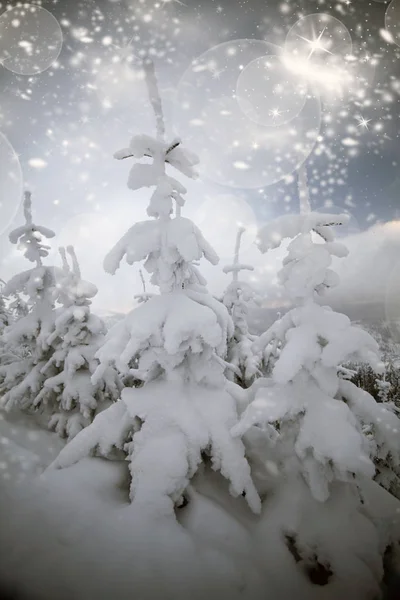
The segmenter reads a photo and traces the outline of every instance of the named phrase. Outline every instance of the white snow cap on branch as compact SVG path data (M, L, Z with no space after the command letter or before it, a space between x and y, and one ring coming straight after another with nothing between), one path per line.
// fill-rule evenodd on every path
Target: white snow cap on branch
M339 282L338 276L329 268L332 262L332 256L345 257L349 254L345 244L334 241L334 235L329 226L339 225L348 221L348 214L336 215L309 212L299 215L285 215L267 224L260 230L258 238L258 246L262 252L278 247L285 238L292 238L288 248L288 253L283 262L283 267L279 273L279 279L293 299L304 298L311 298L314 292L321 295L329 288L336 286ZM319 235L320 240L314 240L311 231Z
M329 227L345 224L349 222L349 216L345 214L340 214L336 215L327 213L309 212L311 213L297 215L293 214L281 216L269 222L260 229L257 238L257 245L262 253L264 253L271 249L279 247L282 241L287 238L292 239L301 233L314 231L327 241L333 241L333 234Z
M119 267L122 259L125 255L128 265L146 259L144 266L147 271L152 274L151 283L159 286L164 292L186 284L204 283L197 270L190 262L200 260L203 256L212 264L217 264L219 260L218 256L203 236L201 232L193 222L183 217L179 217L165 221L158 220L140 222L133 225L109 253L104 260L104 270L113 275Z
M218 385L223 382L221 365L214 355L225 357L227 336L232 335L230 319L223 307L219 311L218 302L206 294L198 294L194 302L189 291L186 295L179 292L155 296L130 313L124 320L116 325L107 336L106 341L97 354L101 364L96 373L102 373L102 365L115 363L120 372L127 374L134 374L144 381L151 380L161 369L169 378L176 370L176 378L181 373L184 379L190 379L198 383L205 382L211 385ZM137 368L133 370L130 366L132 362L137 364Z
M176 214L180 215L180 209L185 203L183 196L186 192L186 188L174 178L166 174L166 165L169 165L188 177L193 179L198 176L193 167L198 163L198 158L193 154L188 152L182 148L180 139L176 138L169 142L164 141L165 129L161 101L158 91L156 78L153 63L147 59L143 62L150 102L153 108L156 120L157 139L146 135L137 135L133 137L128 148L117 151L113 156L118 160L133 158L139 161L144 158L151 158L151 164L136 163L132 168L128 180L128 187L134 190L144 187L155 187L147 211L148 215L154 217L167 217L173 212L173 200L176 204Z
M32 220L31 197L31 193L27 190L24 195L24 207L25 225L17 228L10 232L9 237L11 243L16 244L19 242L19 248L22 249L25 257L32 262L36 262L39 267L42 263L41 258L48 256L49 246L41 244L41 237L50 238L54 237L55 233L51 230L42 226L35 225Z

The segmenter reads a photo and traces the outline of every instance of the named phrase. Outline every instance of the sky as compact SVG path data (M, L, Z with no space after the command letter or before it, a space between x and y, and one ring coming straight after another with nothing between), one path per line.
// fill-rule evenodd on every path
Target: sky
M131 224L145 218L149 190L129 191L126 186L130 164L113 160L113 152L128 145L130 138L137 133L154 133L154 119L148 104L141 62L148 55L154 60L161 93L168 136L181 136L186 146L200 156L199 180L185 183L188 191L184 214L196 222L221 256L220 267L203 267L212 293L220 294L228 280L221 267L231 260L237 224L242 222L247 228L241 255L255 264L252 282L271 306L279 295L276 276L284 250L262 256L254 246L258 227L281 214L298 212L297 170L304 161L308 171L311 205L315 210L350 213L350 224L337 233L350 245L350 256L337 265L343 284L332 295L331 302L364 303L380 301L383 312L396 313L400 274L400 180L399 176L400 40L400 1L356 0L295 0L291 1L173 0L44 0L40 2L0 3L0 278L5 279L30 266L8 239L9 230L24 222L20 202L23 187L33 191L34 221L56 231L48 264L59 264L57 246L74 243L84 276L100 288L93 306L100 311L128 311L134 304L134 295L142 291L138 268L124 265L113 278L102 271L102 259Z

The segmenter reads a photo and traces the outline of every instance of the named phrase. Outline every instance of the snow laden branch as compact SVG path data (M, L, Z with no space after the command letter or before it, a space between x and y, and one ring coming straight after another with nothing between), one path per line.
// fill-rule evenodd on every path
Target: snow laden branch
M204 280L198 270L192 263L204 257L213 265L218 263L218 256L197 227L192 221L183 217L178 217L174 219L145 221L137 223L131 227L105 258L104 263L104 268L106 272L114 274L119 267L124 256L129 265L145 260L144 267L151 275L151 284L161 287L161 291L168 291L181 288L187 285L204 285Z
M31 262L36 262L38 268L42 265L42 258L48 256L49 246L43 245L41 241L42 236L46 238L51 238L56 235L53 231L42 226L35 225L32 220L31 194L28 190L24 195L24 207L25 225L14 230L8 235L11 243L15 244L19 243L18 248L23 251L24 256Z
M278 248L284 239L293 239L303 231L307 232L314 231L327 242L334 240L334 236L329 227L347 224L349 220L349 216L345 214L339 214L337 215L313 212L297 215L284 215L269 222L260 229L257 239L257 244L261 252L266 252L271 249Z

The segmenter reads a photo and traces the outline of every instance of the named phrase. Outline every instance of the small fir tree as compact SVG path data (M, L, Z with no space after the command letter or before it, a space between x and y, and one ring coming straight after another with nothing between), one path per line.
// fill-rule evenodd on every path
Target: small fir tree
M10 307L6 305L6 300L3 294L3 288L5 284L4 280L0 280L0 346L0 365L4 365L8 363L16 358L14 354L7 351L5 347L4 333L9 326L11 322L11 314Z
M228 368L228 375L242 387L247 388L252 384L257 376L261 375L260 367L262 360L260 354L255 353L252 345L257 336L250 334L247 321L249 304L257 301L256 294L250 285L246 282L239 280L239 272L244 271L254 271L253 266L239 263L239 255L242 235L245 231L245 227L239 227L236 239L233 263L222 268L225 273L232 273L232 280L225 291L222 300L232 318L234 326L234 334L228 344L228 362L234 366L234 371Z
M59 283L59 302L63 305L56 310L53 330L46 341L53 349L51 356L40 372L45 376L42 389L34 400L35 407L44 406L50 415L49 427L54 429L63 437L71 439L82 429L91 423L95 415L118 398L121 388L117 371L111 366L105 369L101 377L97 378L96 383L92 383L91 378L99 363L95 356L104 341L106 330L104 322L98 317L92 314L90 308L91 300L97 293L97 287L82 279L78 262L73 247L69 245L67 249L73 268L69 266L64 248L60 248L63 265L63 275Z
M25 224L11 232L9 236L11 243L17 244L29 261L35 263L35 267L15 276L4 286L3 293L8 297L23 295L29 298L29 312L11 323L4 333L5 350L15 358L10 363L0 368L0 392L2 406L7 410L18 409L31 410L35 408L35 399L42 389L45 377L41 370L51 357L52 349L48 339L54 324L54 305L58 295L57 282L60 270L55 267L43 265L42 259L48 256L49 246L42 244L42 238L54 238L54 232L42 226L35 225L32 220L31 193L26 191L24 198L24 208Z
M5 296L4 298L3 289L5 282L2 280L0 280L0 336L8 325L9 326L11 320L10 309L6 305Z

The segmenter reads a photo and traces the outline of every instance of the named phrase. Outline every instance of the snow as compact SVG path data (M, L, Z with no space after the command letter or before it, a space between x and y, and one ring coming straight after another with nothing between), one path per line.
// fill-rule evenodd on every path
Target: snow
M71 268L68 263L65 249L61 248L62 268L42 266L41 257L48 255L29 237L36 226L32 225L30 196L27 192L25 196L25 211L26 225L12 232L10 239L16 243L22 231L26 237L25 244L29 244L27 258L38 263L34 269L15 276L4 288L4 293L8 295L23 293L29 297L29 310L5 329L3 338L5 350L9 358L0 365L0 387L2 406L9 411L17 409L45 413L50 427L55 429L62 436L71 438L87 425L103 404L117 398L121 387L117 373L111 367L105 370L102 377L94 386L90 379L98 364L94 357L103 340L105 329L104 323L90 313L90 300L97 292L96 286L82 279L76 255L73 248L69 245L67 252L71 260ZM57 300L61 307L54 308Z
M164 290L169 290L176 285L180 286L200 282L195 268L191 265L181 266L181 262L189 263L204 257L213 265L218 264L218 256L204 238L199 230L190 220L183 217L179 217L165 222L160 220L139 222L134 225L128 231L107 255L104 261L104 270L113 275L119 267L124 255L129 265L146 259L144 266L147 271L152 274L151 283L158 285Z
M25 225L17 228L10 232L9 239L11 243L16 244L19 242L19 246L23 251L26 258L32 262L36 262L40 267L42 258L48 256L48 252L49 246L42 245L41 240L42 236L46 238L51 238L55 236L55 233L51 230L45 227L35 225L32 220L31 201L31 193L27 191L24 195L24 207Z
M329 226L347 222L348 216L311 212L305 165L299 170L300 215L287 215L262 227L257 243L263 252L278 246L284 238L291 237L279 277L295 306L258 339L248 331L248 307L258 299L248 282L239 281L240 272L253 269L239 259L242 228L238 228L233 263L223 270L232 277L221 301L210 296L198 267L202 257L215 266L219 258L192 220L181 216L186 188L168 172L173 169L194 180L197 158L182 147L181 139L166 140L163 112L153 65L145 59L144 74L155 119L156 138L138 134L114 158L135 160L128 178L129 189L153 188L147 211L150 219L133 225L106 256L104 268L113 275L125 257L128 264L142 262L160 294L147 295L144 282L139 305L106 333L104 322L90 311L97 287L83 279L73 247L60 248L62 269L41 264L49 250L40 240L55 234L32 222L30 193L24 194L25 225L14 230L9 237L36 267L13 278L4 288L9 295L28 295L28 313L5 325L0 368L0 391L5 409L19 409L0 420L0 441L2 449L0 511L9 518L0 531L0 543L9 550L0 564L0 577L24 591L54 600L81 597L91 600L137 598L258 600L267 596L273 600L336 600L343 597L375 599L380 591L385 550L400 539L399 504L376 483L395 474L400 458L398 418L392 403L379 404L349 381L350 372L342 365L355 360L367 362L377 373L382 371L378 345L368 333L352 325L348 318L315 301L339 282L332 260L348 255L345 246L336 242ZM69 440L66 445L41 427L48 425Z
M392 456L396 465L399 455L398 419L389 405L378 405L371 396L340 376L341 364L354 360L365 361L378 372L382 369L378 345L368 333L352 325L348 318L316 303L315 299L326 287L339 283L330 268L332 254L346 256L345 250L334 243L329 228L321 234L317 227L328 225L323 215L305 212L296 219L284 219L285 234L292 236L279 278L297 305L254 342L254 351L263 351L273 343L280 353L274 356L270 381L256 382L238 424L232 428L232 436L244 436L244 443L250 446L250 458L256 463L258 488L264 487L266 499L263 506L266 522L274 518L268 507L270 493L279 498L281 515L285 513L285 504L297 493L296 507L284 520L279 516L281 532L287 532L288 548L299 565L310 563L318 566L315 576L323 577L331 594L335 589L338 597L346 592L357 597L367 597L377 592L382 574L382 550L391 541L387 531L382 531L362 498L363 483L374 478L376 457L388 460ZM266 248L277 243L267 226L263 240ZM274 461L275 482L271 480L271 468L261 460L263 453ZM256 445L251 449L251 444L256 426L260 431ZM324 241L314 239L310 232L314 227ZM305 515L310 509L313 521L309 523ZM275 521L269 528L279 527Z
M333 241L332 233L329 229L329 226L344 224L349 221L349 216L345 214L336 215L314 212L306 214L294 215L284 215L276 219L270 221L260 229L257 240L257 244L261 252L266 252L267 250L277 248L285 238L289 238L293 239L302 231L307 231L314 230L325 239L329 242ZM341 244L336 244L332 247L340 248Z
M121 372L127 374L133 371L129 364L137 358L138 362L135 372L145 380L160 368L168 372L185 364L197 381L203 379L211 381L219 377L219 367L217 363L213 368L212 349L222 354L226 343L223 339L223 333L227 330L229 319L227 314L222 314L224 330L220 328L217 316L213 310L200 304L207 299L206 294L199 294L192 298L181 291L162 296L154 296L131 312L123 322L117 324L108 334L105 342L99 350L97 356L101 363L95 375L103 372L103 364L115 364ZM191 359L187 357L188 349L196 354L195 372L191 365ZM210 348L203 352L204 345Z
M213 468L220 471L230 482L232 495L237 496L245 492L247 502L256 513L260 508L258 496L251 480L249 465L244 457L244 448L241 442L232 439L228 432L237 419L235 402L228 392L223 393L210 389L205 392L201 387L184 385L173 382L158 381L139 389L124 389L121 401L99 415L92 425L63 450L53 466L66 468L98 448L106 457L113 446L124 448L123 441L132 440L128 445L128 452L132 477L131 498L139 511L149 512L155 516L159 514L172 514L174 503L180 499L202 460L202 451L209 453ZM130 416L130 424L123 409L122 404Z
M19 583L18 588L29 593L36 589L44 599L62 600L77 595L93 600L112 597L122 600L131 596L132 590L144 600L159 597L182 600L189 595L199 600L205 596L217 599L222 595L238 600L243 597L262 598L262 573L254 568L251 557L239 545L245 539L247 548L251 548L251 535L213 501L193 491L190 511L186 516L191 523L187 528L175 520L158 519L156 523L133 511L127 502L124 486L127 471L123 462L88 459L75 467L72 480L66 471L53 471L28 488L19 489L19 496L10 498L14 504L13 511L2 497L2 505L12 517L0 533L1 542L10 548L0 567L2 582ZM213 542L196 535L200 518L202 524L209 522ZM18 531L24 531L24 547L17 550L13 542ZM104 548L110 558L105 561Z
M9 516L0 529L0 544L8 549L0 563L0 577L2 582L16 585L21 593L38 593L43 600L65 600L72 597L84 597L88 600L116 599L125 600L134 592L145 600L161 597L182 600L189 595L194 598L257 600L264 598L266 589L273 600L286 600L291 597L307 600L335 600L351 589L358 598L360 582L366 594L377 589L380 570L372 577L368 568L379 540L372 528L366 532L362 513L356 520L348 518L348 497L339 488L329 504L310 504L301 479L288 489L280 478L280 487L265 503L261 517L255 517L246 506L244 498L232 498L217 473L201 468L188 491L189 505L176 510L176 521L160 517L156 521L146 518L129 503L127 486L128 474L126 461L87 458L70 469L48 471L38 479L32 479L32 474L42 468L55 456L59 439L53 434L40 431L32 442L27 434L32 432L31 422L27 430L19 425L12 450L17 468L28 457L33 464L18 485L3 480L0 496L1 513ZM392 537L399 533L398 502L373 482L363 483L363 497L377 520L386 522ZM302 569L312 562L315 551L319 560L329 560L332 568L344 575L334 580L334 586L312 586L305 578ZM285 543L282 530L295 535L303 558L297 566ZM335 541L334 552L325 557L320 554L321 523L325 526L324 535ZM351 542L362 549L359 557L349 565L348 560ZM0 431L10 437L11 423L2 428L0 420ZM28 441L26 454L20 447L22 440ZM55 447L49 451L50 438ZM356 571L357 581L352 581Z

